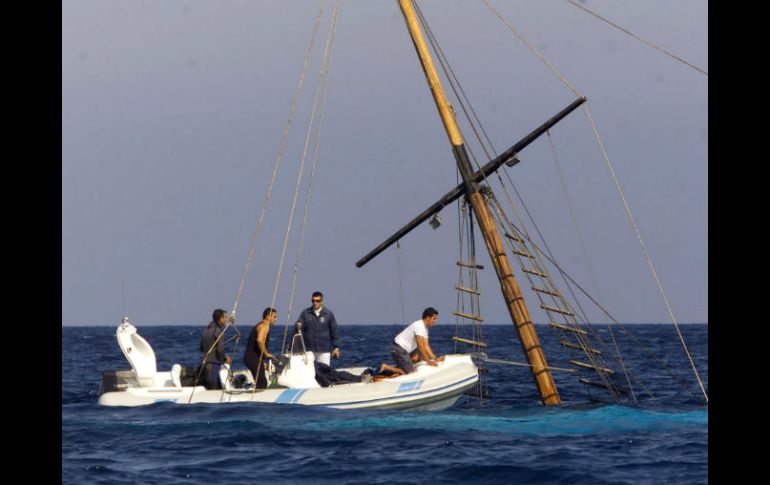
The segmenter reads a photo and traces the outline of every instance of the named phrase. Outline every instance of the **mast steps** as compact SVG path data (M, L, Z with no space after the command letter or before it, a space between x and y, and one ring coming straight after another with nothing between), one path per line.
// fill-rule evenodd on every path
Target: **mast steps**
M581 350L581 351L593 353L593 354L598 355L602 354L602 351L595 349L587 347L582 347L578 345L564 341L560 341L561 345L566 348L571 348Z
M453 314L462 318L465 318L481 322L483 322L483 318L481 316L469 314L457 311L453 311Z
M528 258L533 259L534 259L534 256L527 252L525 252L517 250L514 249L513 252L514 254Z
M545 310L551 312L553 312L569 316L574 316L575 314L574 313L567 310L549 306L541 303L540 307Z
M522 271L526 273L541 277L547 277L549 276L545 273L539 272L539 271L526 268L522 268Z
M627 388L616 386L611 386L611 389L607 387L607 385L602 382L598 382L587 379L582 378L578 380L580 383L592 386L601 388L607 390L612 390L626 394L630 393Z
M524 240L515 236L512 235L506 232L504 235L507 238L520 243L523 244L524 242Z
M560 293L545 289L532 286L531 289L536 292L547 294L552 296L559 297L561 296Z
M481 270L485 269L484 268L484 266L468 262L461 261L457 261L457 265L462 267L473 268Z
M614 371L611 369L593 365L589 363L582 362L574 360L570 360L570 363L576 366L588 369L596 370L608 374L614 374Z
M553 328L576 333L583 335L588 335L588 333L584 330L560 324L554 323L550 323L549 325Z
M458 342L475 346L486 348L487 344L483 342L480 342L455 336L451 340Z
M470 288L461 286L456 284L455 289L457 289L457 290L477 295L481 295L480 291L477 289Z

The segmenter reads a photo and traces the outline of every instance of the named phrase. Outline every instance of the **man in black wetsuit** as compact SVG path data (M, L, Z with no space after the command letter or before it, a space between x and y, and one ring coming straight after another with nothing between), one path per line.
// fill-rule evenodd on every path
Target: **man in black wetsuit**
M268 347L270 330L277 320L277 311L273 308L266 308L263 312L262 321L253 327L248 338L246 349L244 353L244 362L246 366L251 372L256 382L256 388L261 389L266 388L268 384L265 372L268 366L268 359L275 359L274 355L269 352Z
M200 345L200 351L204 353L205 357L203 373L205 385L207 389L222 389L219 377L219 371L221 366L226 363L231 364L233 359L226 354L224 344L224 337L218 338L223 331L228 319L226 310L218 309L213 312L212 321L203 332ZM232 314L229 319L231 323L235 321Z

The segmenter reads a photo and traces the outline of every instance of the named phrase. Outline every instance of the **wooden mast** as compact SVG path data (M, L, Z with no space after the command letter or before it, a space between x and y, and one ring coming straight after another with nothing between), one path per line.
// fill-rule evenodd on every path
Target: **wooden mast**
M455 159L464 183L465 193L472 206L485 241L492 262L500 282L502 292L525 354L530 364L532 373L542 400L545 405L561 404L561 401L518 284L514 276L501 239L485 198L481 195L479 184L473 180L473 171L451 107L443 91L440 81L421 31L411 0L399 0L400 6L446 132L450 141Z

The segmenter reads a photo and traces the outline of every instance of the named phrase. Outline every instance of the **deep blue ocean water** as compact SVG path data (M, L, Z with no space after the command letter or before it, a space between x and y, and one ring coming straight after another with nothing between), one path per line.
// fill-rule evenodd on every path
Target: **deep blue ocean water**
M490 400L480 407L476 398L464 397L452 408L441 412L324 409L290 405L181 405L166 403L134 408L113 408L96 405L102 371L129 368L116 342L114 327L62 327L62 484L168 484L215 483L236 484L465 484L707 484L708 412L672 325L626 325L642 344L615 330L627 365L655 397L633 405L603 404L592 401L574 374L554 374L564 405L546 409L540 403L528 368L489 363L488 384ZM342 356L333 366L377 365L386 359L388 345L401 326L341 326ZM197 348L203 326L137 327L154 348L160 370L168 370L173 363L197 366L200 358ZM489 357L523 362L524 358L511 325L485 326ZM708 349L707 325L686 325L681 328L706 386ZM576 355L565 352L552 328L537 326L550 366L564 366ZM431 328L431 345L437 354L454 352L453 324L441 324ZM275 327L270 350L280 346L281 326ZM242 341L235 356L236 368L243 368L241 358L244 347ZM598 327L601 337L608 343L607 327ZM676 373L671 377L656 358ZM640 398L649 396L635 385Z

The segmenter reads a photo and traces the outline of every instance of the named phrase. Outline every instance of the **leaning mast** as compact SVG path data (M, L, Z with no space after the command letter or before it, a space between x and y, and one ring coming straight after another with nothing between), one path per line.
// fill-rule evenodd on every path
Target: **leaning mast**
M436 70L421 31L411 0L399 0L399 4L446 132L449 138L457 165L463 181L465 195L471 204L501 286L502 293L527 359L542 401L546 405L560 404L561 400L549 369L536 332L519 286L515 278L494 220L478 183L473 178L474 174L452 109L444 93Z

